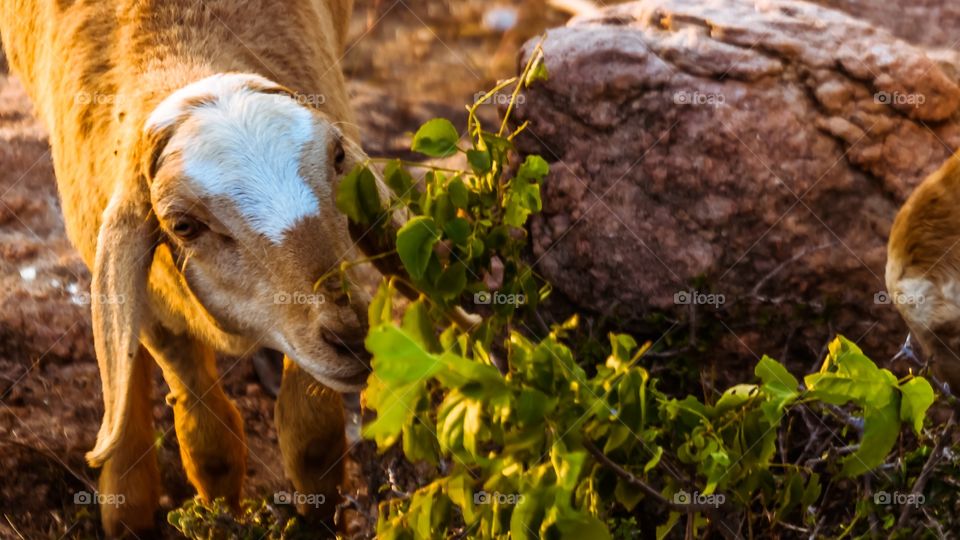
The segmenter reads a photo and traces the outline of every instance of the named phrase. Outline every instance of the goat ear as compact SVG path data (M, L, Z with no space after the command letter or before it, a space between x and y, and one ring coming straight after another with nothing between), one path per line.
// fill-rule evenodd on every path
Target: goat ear
M129 414L129 396L132 391L143 391L131 387L131 376L138 352L140 329L148 312L146 306L147 282L157 238L158 230L143 176L135 175L136 181L125 183L130 187L115 194L104 213L98 239L91 288L93 328L95 346L103 387L104 415L95 448L85 456L92 466L100 466L114 451L125 428Z
M263 83L252 81L247 83L251 89L259 93L271 95L279 95L288 97L295 100L298 100L297 92L283 85L271 81L268 83Z

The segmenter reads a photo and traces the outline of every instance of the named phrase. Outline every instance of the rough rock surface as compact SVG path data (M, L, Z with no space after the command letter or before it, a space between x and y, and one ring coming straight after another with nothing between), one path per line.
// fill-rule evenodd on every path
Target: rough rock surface
M646 0L608 8L598 16L575 19L568 26L550 31L543 47L551 78L530 90L516 120L530 120L532 127L521 143L524 151L541 153L554 163L544 189L544 213L532 223L534 254L542 273L574 304L628 323L643 321L652 311L690 312L690 305L675 305L675 294L699 283L699 292L723 294L721 309L703 304L697 312L717 312L726 331L721 341L738 354L778 353L801 343L815 350L835 331L863 341L878 358L893 350L902 328L894 310L883 302L885 243L894 212L923 177L937 168L960 142L960 91L951 72L919 49L868 23L814 4L791 1Z
M820 4L847 12L891 31L894 35L912 43L939 48L956 49L960 41L960 4L952 0L911 0L907 2L879 1L875 0L815 0Z

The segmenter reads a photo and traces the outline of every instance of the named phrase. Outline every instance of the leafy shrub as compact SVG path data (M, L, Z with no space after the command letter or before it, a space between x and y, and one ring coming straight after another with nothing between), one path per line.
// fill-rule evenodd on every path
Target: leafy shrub
M293 506L269 504L262 500L248 500L243 502L239 514L234 515L223 498L207 503L196 497L185 502L181 507L170 512L167 518L169 523L184 537L197 540L217 540L221 539L244 540L284 539L293 540L315 538L316 534L300 521Z
M745 521L750 531L814 531L841 533L843 520L852 518L847 534L863 516L886 512L882 527L893 528L893 511L849 498L844 502L857 505L852 516L842 513L824 529L825 485L858 486L855 480L884 464L900 437L903 424L918 437L935 393L922 377L898 378L877 366L853 343L838 336L820 370L799 381L781 364L766 356L755 367L756 382L735 385L717 396L677 398L662 392L647 368L649 344L640 345L628 335L610 334L607 358L599 364L577 359L568 340L579 323L576 317L538 337L523 321L549 292L523 258L526 219L541 208L540 184L549 171L546 161L534 155L512 165L513 139L525 126L508 134L506 118L497 133L484 130L476 116L476 104L469 110L468 131L472 147L460 148L460 135L446 119L428 121L413 137L413 149L433 158L463 153L471 170L429 169L420 187L402 162L388 163L383 177L409 219L397 230L392 229L397 206L385 207L370 169L360 166L341 185L337 201L353 222L395 241L395 250L378 256L381 261L395 253L399 261L371 304L367 347L373 354L373 370L366 392L367 405L377 411L377 418L363 430L382 450L400 443L408 459L436 464L439 475L409 495L381 502L376 534L382 539L447 537L592 538L629 537L643 531L665 538L685 516L687 533L741 536ZM801 417L830 427L826 449L816 456L798 447L796 438L809 434L792 426ZM520 77L499 85L494 93L513 85L513 96L546 74L539 53ZM470 303L483 317L467 316L456 307ZM411 302L397 305L402 291Z

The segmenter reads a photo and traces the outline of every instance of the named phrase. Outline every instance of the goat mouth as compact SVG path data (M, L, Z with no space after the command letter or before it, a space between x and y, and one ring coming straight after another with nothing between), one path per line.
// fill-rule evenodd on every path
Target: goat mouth
M340 387L340 391L347 392L360 391L365 385L370 373L369 369L361 369L356 372L356 374L344 377L332 377L333 386Z
M372 356L366 349L363 336L365 332L351 332L350 335L341 335L325 329L322 334L324 341L332 347L339 353L346 356L353 356L368 372Z

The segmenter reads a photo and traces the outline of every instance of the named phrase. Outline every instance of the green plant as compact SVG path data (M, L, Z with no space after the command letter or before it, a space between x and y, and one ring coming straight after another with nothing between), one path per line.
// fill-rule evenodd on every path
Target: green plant
M315 538L316 534L303 524L296 516L295 509L288 505L272 505L263 500L247 500L243 502L239 513L234 514L223 498L207 503L196 497L187 501L180 507L168 513L167 520L184 537L196 540L217 540L221 539L244 540L282 539L289 540Z
M376 189L375 174L364 165L355 169L339 187L338 204L356 226L363 226L394 248L375 257L390 274L371 305L367 347L373 354L373 370L366 392L367 403L378 415L363 431L382 449L400 443L408 460L437 464L439 475L410 494L381 502L377 527L378 538L496 537L529 538L627 538L641 530L665 538L684 517L688 535L715 533L725 536L802 531L842 535L873 530L857 525L884 516L880 528L893 529L892 510L869 501L871 489L903 485L916 471L904 460L896 474L881 478L870 473L887 463L899 439L922 435L924 417L935 396L927 380L913 375L900 379L873 364L854 343L838 336L820 370L799 382L783 365L766 356L755 365L755 382L736 385L716 396L676 398L660 391L645 356L650 344L640 345L628 335L610 334L606 360L600 363L578 360L568 339L579 323L575 317L539 336L523 320L549 292L523 258L527 217L541 209L540 184L549 171L546 161L534 155L511 167L513 140L526 126L508 133L506 117L496 133L485 131L476 116L477 103L468 110L469 148L460 148L460 134L446 119L428 121L413 137L413 149L433 158L463 153L470 170L430 168L419 185L403 162L388 163L383 177L394 194L389 208ZM546 74L539 50L521 76L499 85L493 93L512 86L514 96ZM827 489L842 485L856 490L862 500L848 499L844 509L825 499ZM827 441L812 454L807 446L811 420L828 428ZM396 230L397 205L406 213L408 220ZM458 309L466 304L483 316L469 316ZM391 267L385 260L395 255L400 261ZM837 513L827 524L827 510Z

